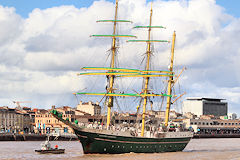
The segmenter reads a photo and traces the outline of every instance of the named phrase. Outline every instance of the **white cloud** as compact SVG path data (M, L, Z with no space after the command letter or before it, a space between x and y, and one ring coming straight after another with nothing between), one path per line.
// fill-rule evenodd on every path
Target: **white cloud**
M114 4L103 0L94 2L89 8L77 8L73 6L62 6L45 9L46 10L35 9L30 13L28 18L24 19L15 13L15 9L0 6L0 51L1 55L0 64L0 69L2 92L0 95L0 105L6 105L8 100L23 99L35 101L31 104L47 107L54 104L63 105L75 105L73 97L67 95L74 91L80 90L86 88L90 89L94 86L100 89L103 84L103 92L105 88L105 81L95 78L92 80L77 77L75 73L80 72L80 68L84 66L109 66L108 50L111 46L111 40L107 38L90 38L89 36L93 34L112 34L112 25L108 23L96 23L96 20L103 19L112 19L114 11ZM216 5L215 0L197 0L167 1L155 0L153 6L153 25L163 25L168 29L154 30L153 39L160 39L171 40L173 32L176 29L177 37L175 54L177 69L185 66L189 69L183 73L183 77L180 80L187 91L189 96L215 97L226 98L232 106L230 107L231 111L240 111L237 106L240 100L239 95L240 72L238 71L240 54L240 47L238 43L240 38L239 19L225 13L225 9L220 6ZM132 20L135 24L120 24L118 30L123 34L130 34L137 35L139 39L146 39L147 33L142 29L138 30L136 29L132 30L133 25L148 25L149 21L149 16L150 4L143 0L134 1L132 0L121 0L119 3L119 19L127 19ZM121 67L140 68L144 68L144 62L140 65L147 46L136 43L126 43L124 38L120 45L118 61ZM171 44L154 44L155 53L153 59L155 65L154 69L159 69L166 70L169 63L170 48ZM126 79L121 85L127 88L130 83L138 84L128 79Z

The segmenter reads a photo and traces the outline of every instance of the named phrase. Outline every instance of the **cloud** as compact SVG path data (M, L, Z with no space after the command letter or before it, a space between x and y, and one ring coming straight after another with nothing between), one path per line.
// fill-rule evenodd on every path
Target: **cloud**
M18 15L15 13L15 9L13 8L4 7L0 6L0 16L1 14L0 23L0 35L1 33L0 41L0 45L3 46L3 45L11 43L21 34L22 26L23 19Z
M0 70L2 91L0 95L0 105L12 105L11 100L28 100L33 101L31 105L38 107L39 106L47 108L54 104L61 105L75 105L75 101L71 93L75 91L84 90L93 91L94 86L100 91L105 91L106 81L97 77L90 80L90 78L77 77L76 73L80 72L80 68L87 66L102 66L109 67L111 42L110 38L94 38L89 36L95 34L112 34L112 25L108 23L96 23L97 20L104 19L112 19L114 11L114 4L103 0L95 2L87 8L77 8L74 6L62 6L45 9L34 9L27 18L23 18L16 13L14 8L0 7L0 51L1 55L0 64ZM240 112L236 105L240 102L239 93L240 72L237 70L240 66L238 61L240 57L240 48L238 43L240 38L240 19L226 14L224 8L217 5L215 0L198 0L168 1L156 0L153 4L153 25L159 25L166 26L168 29L153 30L154 34L151 35L153 39L171 40L173 32L176 29L177 36L175 52L175 59L176 69L181 69L184 65L188 68L180 79L181 83L187 92L189 96L226 98L231 107L229 107L231 112ZM131 29L135 25L148 25L149 19L150 4L143 0L134 1L124 0L119 1L119 19L125 19L132 20L134 24L119 24L117 32L120 34L126 34L137 35L139 39L147 39L147 33L145 29ZM121 67L125 67L143 69L145 65L145 59L143 59L146 48L146 44L132 43L126 43L126 39L121 39L117 42L119 47L118 52L117 64ZM154 67L153 69L166 70L169 62L171 43L155 43L153 48L155 52L152 58ZM136 91L140 91L142 86L136 87L140 82L128 79L116 82L122 83L116 86L126 88L129 92L133 92L129 84L133 85ZM158 83L155 79L151 81L150 88L156 89L152 85ZM158 88L164 88L160 82ZM87 100L84 96L80 98Z

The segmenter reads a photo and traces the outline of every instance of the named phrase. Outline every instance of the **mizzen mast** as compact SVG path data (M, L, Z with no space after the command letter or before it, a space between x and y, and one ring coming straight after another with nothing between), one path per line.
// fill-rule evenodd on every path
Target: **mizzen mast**
M173 68L174 54L175 43L176 35L175 31L174 30L172 42L171 53L170 65L169 70L171 72L173 72ZM169 118L170 108L172 102L171 101L171 97L167 97L167 103L165 115L165 127L169 126L168 125ZM168 89L167 94L171 95L172 93L172 86L174 82L173 80L173 76L171 76L170 78L169 76L168 85Z

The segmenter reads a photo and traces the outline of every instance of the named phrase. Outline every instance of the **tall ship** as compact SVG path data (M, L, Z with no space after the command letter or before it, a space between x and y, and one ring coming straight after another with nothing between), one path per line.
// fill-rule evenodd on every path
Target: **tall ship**
M151 33L152 29L165 28L161 26L153 26L152 23L152 5L151 5L149 25L145 26L137 26L133 28L144 28L148 30L148 36L147 40L128 40L128 42L145 42L147 45L147 50L145 56L145 68L142 70L138 69L120 68L116 66L117 39L123 37L136 37L132 35L121 35L117 33L117 23L127 23L132 21L118 19L118 0L115 1L115 15L113 20L101 20L97 22L108 22L113 23L113 35L92 35L96 37L112 37L111 56L110 67L84 67L83 70L96 70L102 72L88 72L78 74L80 75L104 75L107 79L106 93L88 93L84 92L74 93L77 95L88 95L101 96L106 98L107 108L107 118L106 125L103 127L98 129L82 127L76 124L71 123L68 119L63 119L60 113L55 110L51 110L52 115L56 118L72 128L80 141L82 145L85 154L93 153L112 154L128 153L132 152L137 153L148 153L171 152L182 151L190 141L193 135L192 133L187 131L171 132L168 131L170 106L171 106L172 90L174 79L173 65L175 41L176 36L175 31L173 34L170 65L168 71L155 70L151 70L150 66L151 62L152 50L151 44L155 42L169 42L164 40L152 40ZM114 129L111 123L111 111L117 97L137 97L141 99L141 102L137 109L142 108L141 118L141 122L139 125L135 124L136 129L121 131ZM149 97L167 97L165 116L166 116L163 129L155 129L155 131L149 131L146 126L146 108L149 103L152 103ZM128 77L137 78L142 77L143 81L141 92L131 93L117 92L114 86L116 78L120 77ZM149 82L152 77L160 78L161 77L168 77L167 93L156 93L149 89Z

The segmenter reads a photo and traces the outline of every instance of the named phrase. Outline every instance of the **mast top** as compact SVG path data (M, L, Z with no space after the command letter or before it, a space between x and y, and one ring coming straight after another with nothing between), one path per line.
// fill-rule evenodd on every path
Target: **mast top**
M152 12L153 0L151 3L151 12Z

